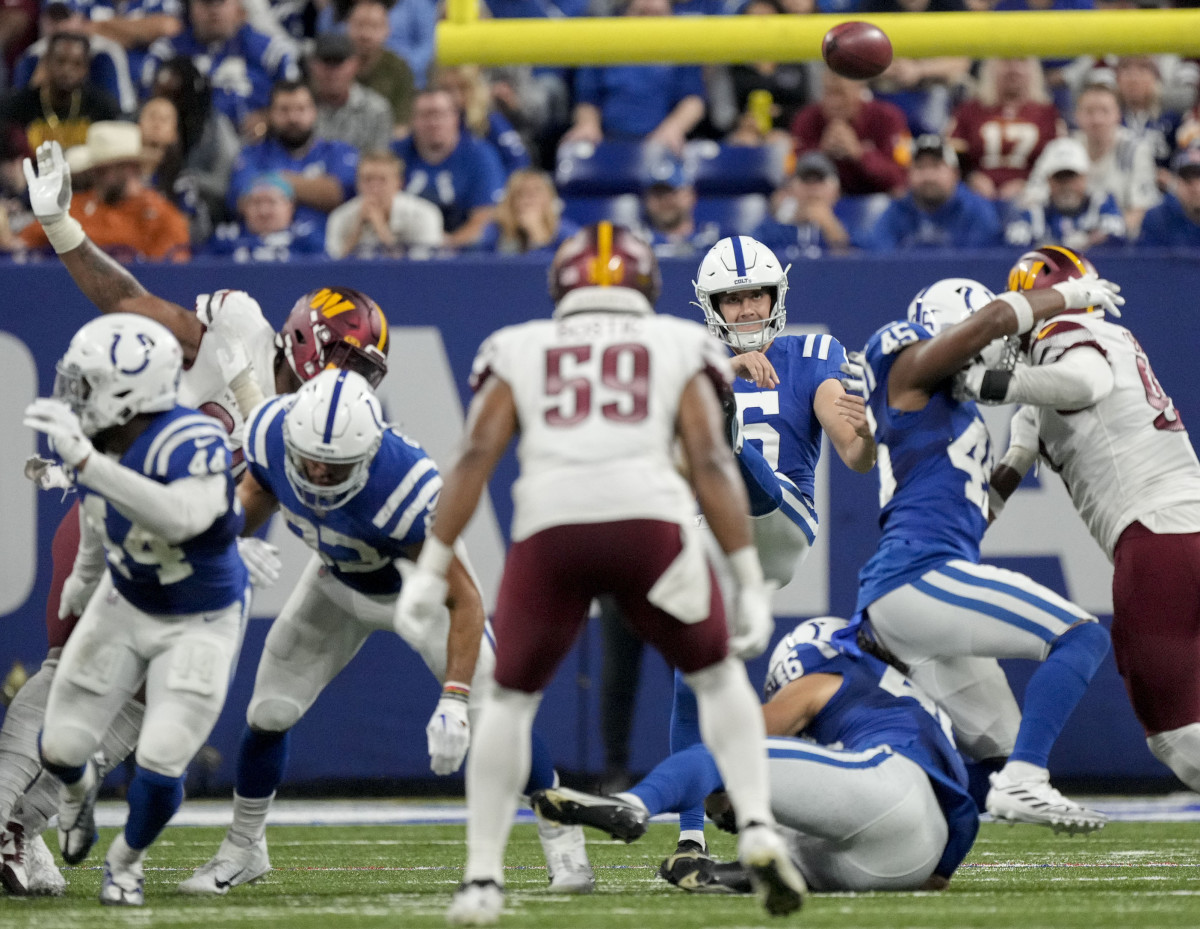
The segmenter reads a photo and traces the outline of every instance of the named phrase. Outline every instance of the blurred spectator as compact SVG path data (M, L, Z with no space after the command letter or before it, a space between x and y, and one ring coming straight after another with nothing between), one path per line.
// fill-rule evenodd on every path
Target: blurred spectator
M1026 205L1019 215L1006 225L1005 237L1008 244L1023 247L1040 242L1050 242L1063 245L1077 251L1085 251L1101 245L1125 244L1126 238L1125 221L1111 193L1091 188L1088 175L1090 164L1084 145L1075 138L1055 139L1047 146L1039 164L1046 174L1047 186L1045 198Z
M772 216L766 220L752 233L752 237L766 245L783 261L817 257L828 252L845 251L851 244L851 235L833 210L840 197L840 187L836 169L831 161L819 152L810 152L798 160L794 176L788 179L772 198Z
M431 81L431 87L448 92L461 114L463 127L476 137L492 146L500 160L505 175L530 166L531 160L525 142L509 120L494 108L490 86L484 78L479 67L472 64L435 69Z
M152 97L143 105L139 114L138 125L142 132L143 179L148 186L162 194L187 216L191 243L198 244L206 241L213 232L214 223L206 201L200 196L195 179L186 168L178 112L173 102L165 97Z
M393 135L397 138L407 134L416 87L412 70L406 61L386 46L390 28L387 0L355 0L346 18L347 33L353 45L359 63L357 81L364 86L377 92L386 99L392 109Z
M797 113L812 98L816 65L810 62L758 62L730 65L713 69L708 79L709 121L722 133L733 132L733 137L727 140L734 144L760 144L776 135L788 142L788 130ZM740 12L744 15L757 16L781 15L785 12L780 0L749 0ZM808 9L794 12L811 13L813 8L812 0L805 0Z
M425 88L434 58L436 25L438 17L438 0L396 0L389 4L389 29L386 41L387 48L403 59L410 69L417 89ZM318 32L339 30L346 21L356 0L331 0L323 4L318 4L317 25Z
M93 242L120 260L151 259L186 260L189 256L189 236L187 222L182 213L161 194L147 187L142 179L142 150L140 129L132 123L101 121L92 124L87 131L86 144L93 177L93 188L73 197L70 212ZM18 236L29 249L48 250L49 242L40 223L32 223Z
M23 128L31 148L35 149L44 141L56 140L65 148L85 143L89 127L93 122L117 119L121 115L117 100L88 81L88 40L86 36L67 33L56 33L48 41L44 64L46 78L40 87L28 86L11 94L0 103L0 119L11 119Z
M921 136L914 142L909 173L911 192L889 205L877 221L870 236L869 246L878 252L920 248L982 248L1001 244L1001 227L993 205L989 201L970 190L960 179L957 156L952 146L939 136Z
M1147 246L1200 247L1200 146L1192 146L1177 153L1172 163L1174 178L1173 193L1166 196L1161 204L1149 210L1144 218L1138 244Z
M38 21L40 38L27 48L16 63L11 76L11 85L15 88L44 85L46 79L45 66L41 64L50 37L58 33L70 33L87 37L89 48L88 82L93 86L105 91L114 97L123 113L133 113L137 106L137 94L126 50L114 40L92 33L91 22L76 8L58 0L45 4Z
M160 38L173 38L183 32L184 0L70 0L73 9L83 14L86 24L85 34L116 42L127 54L130 73L139 77L149 46Z
M595 143L604 140L644 141L661 145L679 154L690 132L705 116L705 88L700 67L661 64L578 68L575 77L575 107L573 125L563 137L562 142L586 141ZM671 0L630 0L622 14L628 16L671 16Z
M380 94L356 82L359 65L352 42L346 34L329 32L317 37L312 53L308 59L309 81L317 107L316 134L322 138L340 140L361 151L386 150L393 137L393 123L391 107Z
M34 220L28 201L26 180L22 165L24 158L32 158L32 152L28 145L23 130L13 121L0 122L0 251L14 251L18 246L16 235Z
M1158 66L1151 56L1132 56L1119 59L1115 69L1115 82L1122 113L1122 125L1151 144L1157 169L1156 177L1160 188L1166 189L1170 183L1170 164L1174 153L1176 133L1182 120L1181 114L1165 111L1162 104L1163 87Z
M798 155L819 150L835 163L844 195L858 195L880 192L897 193L905 188L911 140L904 115L895 105L873 99L865 83L844 78L825 68L822 74L822 91L819 101L805 107L797 114L791 128Z
M697 199L695 189L683 165L671 157L653 165L650 178L642 193L642 207L645 225L641 233L651 244L659 257L702 255L722 237L722 230L714 223L698 224L694 215Z
M910 130L915 134L943 134L959 88L966 80L972 63L966 56L915 59L897 57L883 74L870 83L876 99L892 103L904 111ZM863 13L962 12L965 8L962 0L865 0L858 10Z
M1094 187L1112 193L1123 213L1130 236L1136 236L1144 212L1162 199L1157 186L1153 151L1149 142L1140 138L1131 130L1120 125L1121 116L1118 97L1114 88L1103 85L1092 85L1083 89L1077 98L1074 114L1078 131L1074 134L1085 144L1091 165L1089 175ZM1035 165L1033 177L1042 181L1045 176L1039 165Z
M19 57L37 37L39 7L38 0L0 0L0 87L4 87L4 77L12 74Z
M406 166L406 188L408 192L426 198L441 209L446 233L445 245L454 249L474 245L493 218L496 205L503 195L505 179L496 152L461 129L461 117L449 94L440 90L426 90L415 98L411 136L393 144L392 150Z
M1069 79L1073 59L1055 59L1042 59L1042 64L1048 91L1057 108L1064 113L1070 111L1071 101L1071 89ZM1095 5L1093 0L997 0L991 7L998 12L1049 11L1064 12L1093 9Z
M228 197L229 206L234 207L259 175L277 172L293 187L297 219L311 221L323 233L327 214L353 194L358 152L344 142L321 138L316 135L317 108L310 88L296 81L281 81L271 89L267 136L262 142L244 147L234 167Z
M214 107L229 117L240 132L249 138L261 137L265 132L265 116L262 111L268 106L272 85L279 80L296 80L299 76L298 66L288 45L279 38L270 38L245 23L242 0L188 0L189 26L177 37L160 39L151 45L141 77L142 84L147 87L152 84L155 72L162 62L181 54L190 57L197 68L208 80L211 87Z
M517 170L509 177L503 197L496 209L494 220L485 230L479 242L479 249L506 254L554 253L562 242L578 231L578 227L569 220L562 218L562 205L551 177L543 171L525 168Z
M240 263L286 261L294 257L324 255L325 243L320 226L311 219L298 218L293 186L278 172L269 172L256 177L238 201L239 222L220 226L206 249L207 254L229 256Z
M1036 58L986 59L980 66L976 96L957 106L946 134L960 153L966 183L972 190L990 199L1016 200L1022 192L1036 159L1051 140L1066 133L1065 122L1045 91L1040 62Z
M213 108L210 84L187 56L177 56L164 62L159 66L150 90L151 98L161 97L174 104L178 117L179 140L182 163L181 173L190 179L214 224L223 220L226 215L225 201L233 166L242 146L230 117Z
M444 236L442 212L426 199L402 191L404 164L388 150L361 154L357 171L357 195L334 210L328 218L325 240L327 255L336 259L351 257L363 258L398 257L413 253L423 255L441 246Z

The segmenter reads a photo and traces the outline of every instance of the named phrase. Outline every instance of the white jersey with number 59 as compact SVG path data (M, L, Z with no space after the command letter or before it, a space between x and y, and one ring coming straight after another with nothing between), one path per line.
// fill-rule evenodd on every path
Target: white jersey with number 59
M1060 473L1077 509L1093 536L1111 558L1120 533L1135 520L1157 533L1200 532L1200 464L1179 415L1151 369L1148 358L1132 333L1123 327L1092 315L1070 315L1051 320L1038 331L1030 352L1033 365L1052 364L1069 351L1088 346L1106 357L1114 376L1114 389L1096 404L1077 411L1041 410L1040 440L1042 456Z
M727 384L733 379L726 351L701 324L642 311L579 312L563 316L560 306L560 318L534 321L498 330L481 346L473 368L472 385L477 391L490 374L498 377L512 388L520 426L518 453L522 473L513 486L514 512L512 539L518 541L551 526L635 519L656 519L684 523L696 513L693 493L672 460L677 419L683 389L697 373L706 371Z

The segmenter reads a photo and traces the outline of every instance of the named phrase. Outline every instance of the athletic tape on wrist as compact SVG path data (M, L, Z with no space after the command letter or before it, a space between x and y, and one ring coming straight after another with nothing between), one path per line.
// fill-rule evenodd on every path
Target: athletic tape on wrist
M419 566L432 572L441 577L445 577L453 556L453 550L434 535L428 534L417 560Z
M43 228L51 245L58 255L74 250L83 242L86 236L78 221L68 214L64 213L52 220L42 222Z
M471 687L467 684L453 681L448 681L443 685L442 696L444 698L458 699L465 702L469 701Z
M1032 329L1034 321L1033 309L1027 297L1019 292L1009 291L998 295L998 299L1008 303L1014 311L1017 321L1017 334L1025 334Z

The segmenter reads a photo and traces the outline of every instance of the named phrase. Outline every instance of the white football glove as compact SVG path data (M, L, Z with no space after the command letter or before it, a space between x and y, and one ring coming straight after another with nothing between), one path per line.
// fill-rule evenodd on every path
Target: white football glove
M865 372L865 357L863 352L846 352L847 360L840 368L843 376L840 381L846 392L856 394L867 400L868 394Z
M470 730L467 712L468 702L464 695L443 693L426 728L428 749L431 769L437 776L451 775L461 767L469 746Z
M48 398L39 398L26 408L23 421L26 426L47 435L51 449L70 467L78 467L94 450L92 443L84 434L79 419L64 401Z
M1121 286L1099 278L1097 274L1087 274L1079 278L1072 278L1050 287L1063 297L1067 310L1079 310L1095 306L1116 317L1122 316L1119 307L1125 303L1125 299L1119 295Z
M1039 449L1040 417L1040 410L1037 406L1021 405L1010 421L1009 448L1023 449L1036 455Z
M98 585L102 574L90 579L82 577L73 570L64 583L61 594L58 615L59 620L64 620L72 616L81 616Z
M737 612L729 642L729 651L739 659L749 660L763 653L770 643L775 625L771 609L771 599L775 586L767 581L760 584L742 585L737 598Z
M62 465L50 459L35 455L26 460L24 468L24 474L27 479L33 482L42 490L60 489L71 490L75 487L72 479L68 476Z
M238 551L247 568L251 584L256 588L265 589L274 585L279 579L282 567L277 547L255 536L237 539Z
M69 212L72 196L71 174L60 144L56 141L48 141L39 145L36 151L37 171L29 158L23 159L23 168L28 186L28 193L32 209L37 219L43 224L55 222Z
M412 641L414 635L419 637L421 630L428 628L431 623L440 620L446 609L445 603L448 591L448 584L445 577L404 559L397 559L396 563L401 573L403 580L394 615L394 628L398 635Z

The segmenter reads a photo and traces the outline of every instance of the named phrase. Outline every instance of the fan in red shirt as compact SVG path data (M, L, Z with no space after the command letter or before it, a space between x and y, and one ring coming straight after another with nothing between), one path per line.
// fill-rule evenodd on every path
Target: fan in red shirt
M840 77L826 67L822 77L822 92L819 100L803 108L796 116L791 127L797 155L802 156L811 151L820 151L832 161L837 169L843 193L847 195L902 192L906 187L911 137L903 112L893 104L873 99L865 83Z
M965 181L976 192L991 199L1012 200L1020 194L1041 151L1050 140L1066 133L1065 123L1045 91L1041 65L1035 58L1019 59L990 59L983 62L980 70L977 95L961 104L954 113L946 134L960 153Z

